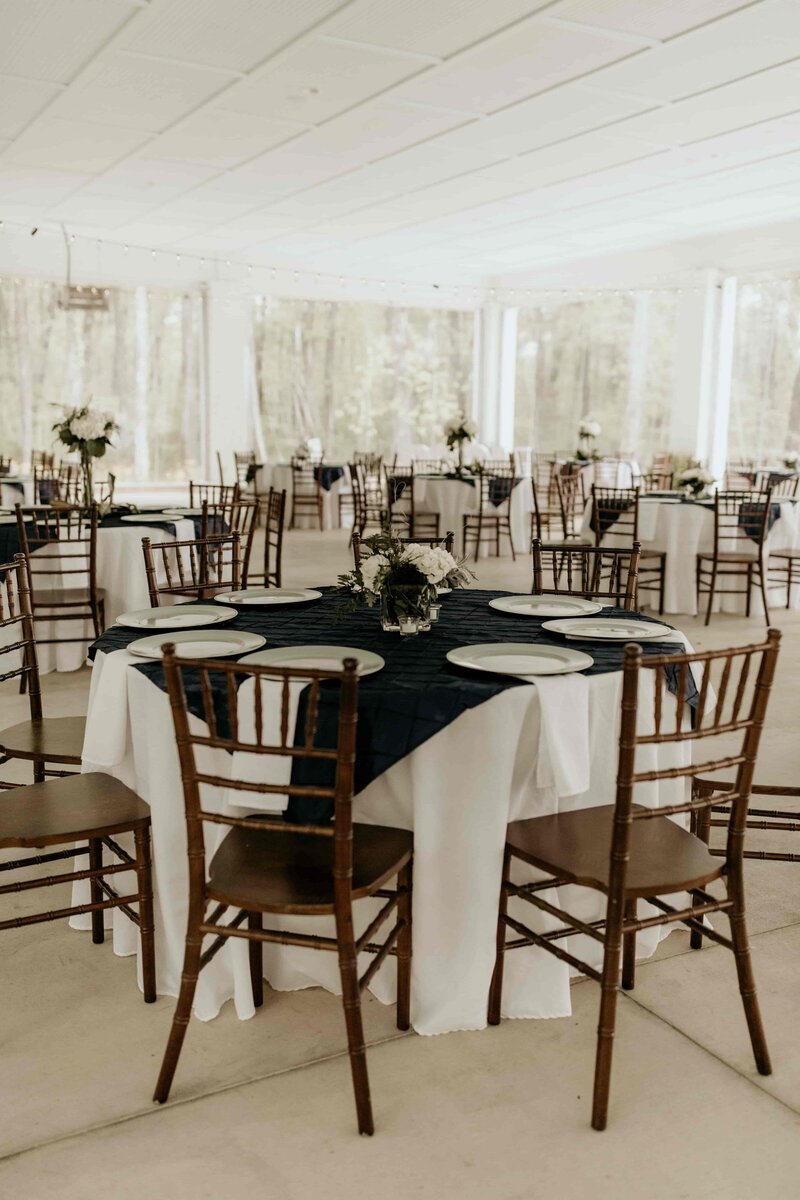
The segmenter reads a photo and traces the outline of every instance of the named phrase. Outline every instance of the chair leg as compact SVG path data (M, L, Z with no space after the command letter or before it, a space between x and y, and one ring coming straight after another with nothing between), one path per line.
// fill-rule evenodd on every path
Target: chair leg
M142 966L144 999L146 1003L154 1003L157 997L156 981L152 876L150 846L150 827L146 826L134 831L137 880L139 899L140 934L142 950Z
M248 941L249 965L254 1006L259 1009L263 1004L263 942L253 939ZM258 912L248 912L248 929L262 931L263 925L262 913Z
M729 894L734 901L734 906L729 912L731 935L740 991L757 1069L761 1075L770 1075L772 1070L757 994L746 927L743 884L740 867L730 874L728 882Z
M91 912L92 940L94 944L102 944L104 940L104 909ZM102 842L98 839L91 839L89 843L89 864L90 870L98 870L102 865ZM92 904L101 903L103 899L103 893L97 878L91 878L90 883L90 895ZM35 765L43 768L43 763Z
M712 565L711 578L709 584L708 602L705 620L705 625L709 625L711 615L716 586L717 572L717 561L715 557Z
M748 565L746 573L746 615L749 619L751 613L752 591L753 585L752 566Z
M708 846L710 839L711 809L705 808L696 811L695 817L696 821L694 831L696 836ZM701 950L703 943L703 935L699 930L691 929L690 934L690 948L694 950ZM702 904L702 895L692 892L692 904Z
M358 1123L359 1133L371 1136L374 1132L374 1126L367 1069L356 954L352 931L352 922L348 931L337 930L340 974L342 986L342 997L348 1040L348 1046Z
M507 913L508 901L507 885L510 881L511 855L507 848L504 853L499 903L496 942L496 959L489 992L487 1022L491 1025L499 1025L501 1020L502 991L506 934L505 917Z
M768 628L770 621L768 598L766 586L765 568L763 562L760 562L757 568L759 585L765 612L765 619Z
M664 612L665 592L666 558L662 557L660 566L659 583L659 615L663 616Z
M153 1098L157 1103L164 1103L168 1098L190 1017L199 973L203 937L199 928L204 916L204 902L198 911L190 914L186 940L182 975L179 995L167 1044Z
M398 888L405 890L398 901L398 916L405 924L398 937L397 946L397 1028L406 1031L410 1028L410 999L411 977L412 935L412 864L408 863L399 873L397 882Z
M633 990L635 983L636 944L636 931L623 934L622 988L626 990ZM635 920L637 915L637 899L631 899L626 902L625 915L625 920Z
M592 1128L600 1131L606 1129L616 1017L616 1013L619 979L622 936L621 927L621 912L610 917L607 929L601 985L601 1000L597 1036L596 1060L593 1095Z

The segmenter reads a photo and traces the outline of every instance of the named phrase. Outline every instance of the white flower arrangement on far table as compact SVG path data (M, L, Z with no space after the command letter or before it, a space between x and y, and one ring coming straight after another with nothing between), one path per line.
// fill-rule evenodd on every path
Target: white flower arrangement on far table
M107 448L112 444L111 439L113 435L119 432L119 427L111 415L98 409L92 409L88 403L68 410L63 418L52 426L60 441L71 450L79 454L81 466L83 499L84 506L89 506L94 502L92 472L92 461L105 455Z
M679 474L677 481L679 488L696 499L702 498L708 494L710 488L716 481L714 476L706 468L694 466L686 469Z
M800 454L793 452L792 453L788 453L784 456L783 461L785 468L790 471L797 471L800 464Z
M602 425L592 416L588 413L580 422L578 428L578 448L576 452L576 458L581 461L588 461L596 457L596 453L592 448L592 444L600 435L602 431Z
M457 455L456 471L460 474L464 471L464 449L466 444L474 440L477 436L478 431L475 423L463 414L445 426L445 436L447 448L451 450L456 449Z

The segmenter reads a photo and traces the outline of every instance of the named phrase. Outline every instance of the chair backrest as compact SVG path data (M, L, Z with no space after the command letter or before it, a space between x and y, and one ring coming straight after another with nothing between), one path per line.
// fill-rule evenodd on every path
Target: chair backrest
M448 465L444 459L438 458L414 458L412 462L414 473L420 475L439 475L447 473Z
M762 551L766 537L772 504L771 492L735 490L717 492L714 498L714 553L737 553L747 557L753 557Z
M299 458L293 457L291 461L293 496L296 501L300 497L313 497L317 502L321 495L322 489L321 481L322 475L322 463L316 463L310 458Z
M9 475L11 472L13 461L11 456L7 456L0 454L0 476Z
M673 457L672 453L661 453L653 456L650 468L650 472L668 471L672 471Z
M31 718L37 720L42 718L42 705L36 646L31 615L31 601L26 557L22 554L15 554L13 562L0 565L0 655L0 684L15 678L25 679ZM0 787L15 786L0 783Z
M234 458L235 478L237 483L241 489L245 487L250 480L247 476L251 476L257 464L254 450L245 452L234 452ZM220 464L220 472L222 471L221 462Z
M671 469L664 467L659 468L654 468L639 477L641 491L644 493L656 491L670 491L673 487L674 475Z
M367 475L380 475L383 467L383 455L364 451L354 451L352 461L364 466Z
M356 750L358 679L356 660L344 659L342 671L276 668L216 660L176 659L173 644L165 644L163 660L181 768L187 825L191 902L198 903L206 891L205 824L256 829L265 836L277 832L303 837L333 838L332 866L336 919L351 919L352 885L352 804ZM254 822L243 817L230 816L203 808L202 786L241 792L241 805L247 807L247 795L266 794L317 800L334 811L331 823L301 824L271 817ZM252 782L237 776L235 754L263 756L265 765L279 756L290 763L290 778L286 783ZM210 773L208 751L227 752L224 777ZM190 722L187 689L195 700L194 711L205 722L202 730ZM290 720L293 698L299 702L297 722ZM320 713L326 716L325 729L320 729ZM298 775L315 782L297 782ZM201 763L194 751L201 748Z
M783 471L759 471L756 476L755 487L762 492L771 492L773 497L780 496L792 498L797 496L798 488L800 484L800 474L796 473L788 474Z
M585 494L584 479L582 471L576 467L555 472L553 477L560 512L563 531L565 538L572 538L578 535L578 527L582 519L585 503Z
M654 807L637 804L638 788L673 779L690 779L733 767L736 776L725 801L730 801L726 849L719 871L731 880L741 869L748 805L758 748L779 649L780 632L770 628L765 642L730 649L643 658L641 646L630 644L625 647L615 812L612 835L608 900L609 911L622 902L631 847L632 822L701 812L715 804L713 795L687 793L682 802ZM666 699L666 687L675 695L674 703ZM686 745L683 755L675 748ZM685 711L691 705L691 718Z
M454 547L454 531L449 531L442 537L395 537L394 540L403 546L416 545L440 547L452 555ZM354 567L357 571L360 567L362 556L362 541L358 532L354 532L351 543L353 552Z
M480 482L480 499L481 511L500 514L504 509L507 516L510 512L510 507L516 481L516 472L513 455L504 460L485 460L481 467Z
M230 485L189 481L190 499L189 504L192 508L196 507L200 508L205 501L211 504L231 504L239 498L239 484Z
M594 483L604 487L616 488L618 482L620 471L620 459L616 457L606 457L595 462L593 472Z
M753 488L756 477L755 464L753 460L731 460L726 465L723 481L723 490L727 491L740 490L749 490Z
M49 452L37 450L31 451L31 466L34 470L38 469L52 472L54 470L55 456L53 452Z
M242 587L246 587L255 530L258 523L260 500L256 498L237 499L230 503L214 504L204 501L202 505L201 538L206 539L212 535L226 535L236 532L240 536Z
M613 529L613 536L630 543L638 539L639 503L640 491L638 487L624 488L607 488L593 484L591 489L592 499L592 521L594 529L595 543L600 545L606 533Z
M235 532L229 535L210 535L205 538L167 541L153 544L148 536L142 539L143 556L151 606L160 607L160 596L189 596L196 599L204 599L227 587L238 591L242 578L242 560L239 534Z
M266 499L262 501L262 510L265 520L264 565L264 578L265 586L281 587L282 573L282 553L286 506L286 491L270 488Z
M34 467L33 474L33 483L34 503L38 505L44 505L67 500L66 494L62 495L62 482L58 473L53 470Z
M38 580L42 585L42 598L46 599L47 581L53 579L60 586L85 590L89 595L96 590L96 556L98 513L97 506L33 507L24 513L19 503L16 507L17 524L20 547L27 560L32 602L36 601Z
M518 476L527 476L532 474L533 458L532 446L518 446L513 449L514 463Z
M564 543L544 543L537 537L532 540L533 568L532 594L574 596L609 602L629 611L635 611L638 606L638 573L641 545L636 541L631 547L610 549L570 542Z

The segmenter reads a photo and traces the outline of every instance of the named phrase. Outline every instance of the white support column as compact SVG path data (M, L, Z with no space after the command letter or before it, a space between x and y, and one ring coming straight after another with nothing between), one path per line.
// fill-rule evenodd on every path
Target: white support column
M205 300L208 397L206 475L216 480L216 453L220 453L227 478L231 477L234 451L250 449L253 442L253 426L250 399L249 359L250 331L250 298L238 285L222 282L212 282L207 285Z
M708 271L698 295L688 290L680 296L675 351L675 367L670 435L670 450L676 454L707 459L709 452L709 433L714 404L715 377L720 287L716 271Z
M511 451L514 439L517 309L504 310L496 304L488 304L480 310L480 320L476 324L476 336L479 329L478 352L475 358L475 373L479 383L473 406L473 418L479 426L479 440L488 445L502 445Z
M728 455L728 445L731 399L731 390L736 317L737 281L734 276L725 280L721 286L714 407L710 424L707 456L710 470L722 484Z
M517 326L518 309L505 309L502 315L500 374L498 394L497 425L497 443L501 445L510 453L514 448L516 379Z

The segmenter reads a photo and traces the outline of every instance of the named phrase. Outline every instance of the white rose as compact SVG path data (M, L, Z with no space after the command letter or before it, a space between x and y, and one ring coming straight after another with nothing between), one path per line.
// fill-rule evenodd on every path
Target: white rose
M388 560L383 554L374 554L362 560L360 568L365 589L374 594L378 594L376 584L377 578L383 569L388 566Z
M440 552L438 548L424 546L417 544L410 544L404 551L401 561L410 562L431 583L439 583L447 573L446 566L440 559Z

